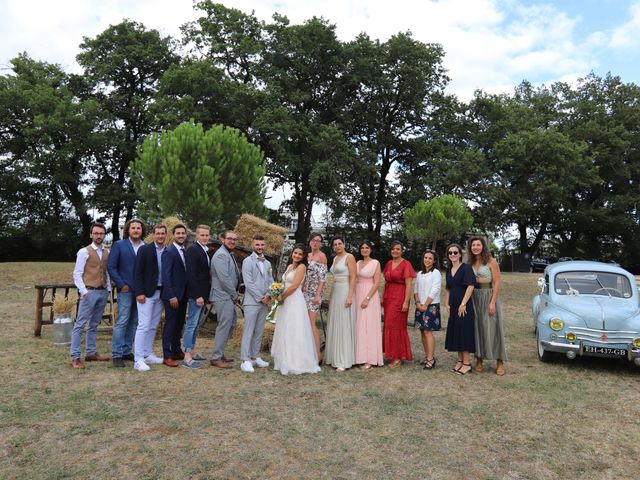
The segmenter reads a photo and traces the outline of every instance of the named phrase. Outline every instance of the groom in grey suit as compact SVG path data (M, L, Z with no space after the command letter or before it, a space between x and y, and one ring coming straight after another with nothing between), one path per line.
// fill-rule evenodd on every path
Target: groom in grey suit
M232 231L227 231L222 235L223 243L213 256L210 263L211 281L211 290L209 298L214 304L218 322L215 334L214 346L211 365L221 368L230 368L229 359L224 357L224 349L230 337L237 322L236 307L239 297L238 290L240 283L240 273L233 252L238 239L237 234Z
M254 373L254 365L260 368L268 367L269 363L261 359L259 355L269 303L271 299L267 294L273 280L271 264L264 256L266 244L263 235L255 234L252 240L253 253L242 262L242 275L245 287L245 293L243 302L244 310L244 327L241 348L241 358L242 362L240 367L243 372Z

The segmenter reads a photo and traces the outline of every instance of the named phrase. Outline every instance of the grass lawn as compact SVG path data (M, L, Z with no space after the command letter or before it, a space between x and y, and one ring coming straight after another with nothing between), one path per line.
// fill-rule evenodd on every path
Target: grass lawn
M496 377L492 361L485 373L459 376L450 371L456 355L443 351L444 331L436 333L438 366L430 372L416 364L394 369L351 370L340 374L325 366L321 374L285 377L268 368L251 375L240 373L237 348L225 353L236 359L233 370L222 371L208 365L197 371L153 365L148 373L112 368L111 363L89 363L83 372L70 369L67 349L54 347L52 326L44 326L41 339L33 337L34 283L70 282L73 264L53 263L0 263L0 349L4 357L0 395L0 478L150 478L242 479L263 478L393 479L468 478L481 479L636 478L640 451L640 372L617 361L582 359L546 364L537 361L530 309L539 274L505 274L502 300L507 329L508 360L506 377ZM98 352L110 355L110 331L98 334ZM423 358L417 330L409 329L416 360ZM199 349L209 354L213 345L210 333L198 339ZM156 341L156 353L161 353L160 343Z

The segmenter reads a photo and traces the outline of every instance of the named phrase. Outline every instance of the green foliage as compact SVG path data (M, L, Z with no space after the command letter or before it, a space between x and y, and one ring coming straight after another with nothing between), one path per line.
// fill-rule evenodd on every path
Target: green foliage
M416 160L418 151L417 146L428 125L430 116L442 99L442 91L448 80L441 63L444 53L439 44L425 44L412 38L409 33L399 33L382 43L362 34L353 41L345 45L345 72L343 76L342 92L343 106L340 110L340 122L349 142L356 149L357 159L349 176L345 177L340 193L330 204L337 213L345 216L347 222L357 222L366 226L373 240L380 241L382 225L396 220L401 209L396 208L397 195L401 190L389 180L393 173Z
M137 149L144 136L158 128L150 112L150 107L158 89L159 79L170 66L178 62L173 40L169 37L162 37L157 30L149 30L142 24L128 19L111 26L94 38L85 37L80 47L82 51L76 58L84 70L83 81L85 85L84 97L95 99L102 108L102 117L99 131L103 141L103 149L97 157L101 174L95 179L94 200L97 207L111 215L114 240L119 238L119 226L122 209L126 210L125 218L133 216L137 196L129 177L129 166L136 156Z
M420 200L411 208L404 210L404 216L405 232L408 238L418 240L425 240L430 239L435 250L437 241L449 238L466 232L473 226L473 218L467 205L460 197L450 194L440 196L428 201Z
M96 163L97 137L95 130L99 121L99 108L93 100L78 100L76 93L76 82L56 65L35 61L24 54L12 60L13 75L0 77L0 150L1 180L0 197L9 204L0 210L4 224L19 225L34 220L39 223L53 224L69 220L78 222L87 234L92 219L88 213L89 205L88 192L92 188L90 173Z
M263 156L259 148L249 142L238 130L217 125L205 132L201 124L183 123L174 130L153 134L144 140L137 159L132 166L133 181L142 200L140 211L146 218L158 218L170 215L176 215L192 226L202 223L231 227L242 213L262 214L264 198L264 177Z

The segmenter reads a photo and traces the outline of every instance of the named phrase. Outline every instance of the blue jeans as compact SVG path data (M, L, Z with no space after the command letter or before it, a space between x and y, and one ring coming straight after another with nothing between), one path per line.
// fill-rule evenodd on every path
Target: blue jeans
M113 330L112 343L112 358L122 358L123 356L131 354L136 330L138 323L137 307L135 298L133 292L124 292L120 291L117 296L118 314Z
M184 332L183 341L184 351L188 353L192 352L194 348L198 331L199 322L204 306L202 307L197 306L195 299L189 299L188 301L187 320Z
M86 336L86 355L92 355L96 353L96 343L97 329L101 321L107 301L109 297L109 292L105 289L103 290L89 290L86 297L81 297L79 302L78 313L72 332L70 355L71 359L79 359L81 355L81 350L82 336L85 326L88 325Z

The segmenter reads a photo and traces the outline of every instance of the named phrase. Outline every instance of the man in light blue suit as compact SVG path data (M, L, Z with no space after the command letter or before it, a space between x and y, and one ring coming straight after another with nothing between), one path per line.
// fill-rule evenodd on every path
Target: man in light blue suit
M131 219L124 224L123 239L115 242L112 247L108 262L108 270L111 280L115 283L117 290L117 310L118 314L116 322L113 328L112 345L112 359L114 367L125 367L124 360L134 361L132 347L138 322L137 307L133 291L135 262L138 249L144 244L143 239L146 228L140 219Z
M238 239L237 234L231 230L222 234L223 244L213 255L210 266L211 278L211 286L210 299L214 304L218 322L215 334L214 346L211 365L221 368L231 368L229 361L224 355L224 349L230 337L237 322L236 305L239 299L238 291L240 283L240 273L233 252Z
M268 367L269 363L261 359L259 355L268 308L271 298L267 294L270 287L273 282L273 278L271 265L264 255L266 244L263 235L255 234L252 240L253 253L242 262L242 276L245 287L245 292L243 301L244 311L244 327L241 348L241 358L242 362L240 367L243 372L254 373L254 365L260 368Z

